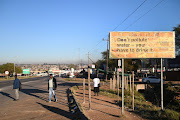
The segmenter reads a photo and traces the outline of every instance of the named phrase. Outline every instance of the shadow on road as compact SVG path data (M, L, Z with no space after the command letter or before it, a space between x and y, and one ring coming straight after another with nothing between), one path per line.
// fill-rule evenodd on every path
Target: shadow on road
M45 101L48 101L47 98L45 98L42 96L34 94L35 93L42 93L40 94L45 93L49 93L47 91L36 89L23 89L20 91L24 93L35 97Z
M57 85L62 86L68 86L70 87L75 86L79 86L83 84L81 83L73 83L65 82Z
M14 100L16 99L12 97L11 98L10 94L4 92L0 92L0 94L1 94L10 98Z
M37 104L38 104L50 111L54 113L58 114L67 118L72 119L71 117L71 113L68 112L58 108L50 106L45 105L41 103L37 102Z

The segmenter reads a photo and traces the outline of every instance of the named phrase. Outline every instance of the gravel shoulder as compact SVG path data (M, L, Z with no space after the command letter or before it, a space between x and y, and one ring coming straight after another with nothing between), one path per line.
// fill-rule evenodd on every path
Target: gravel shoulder
M100 95L95 97L93 92L90 93L92 94L91 101L91 110L89 110L88 92L87 88L85 92L85 103L83 103L83 89L81 85L77 91L76 89L75 96L76 98L81 105L83 111L88 118L92 120L112 120L110 119L117 120L144 120L144 119L132 112L126 111L125 109L125 114L123 117L121 114L121 107L119 107L116 103L117 100L113 98L108 98L110 97Z

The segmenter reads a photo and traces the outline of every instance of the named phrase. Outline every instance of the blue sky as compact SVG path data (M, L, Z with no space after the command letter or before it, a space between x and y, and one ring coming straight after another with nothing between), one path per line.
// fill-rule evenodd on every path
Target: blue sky
M101 52L106 50L106 42L101 40L104 38L107 39L108 33L118 26L121 22L139 6L144 0L0 0L0 64L11 62L15 62L19 64L26 63L80 63L82 58L83 63L87 63L87 54L90 50L90 58L94 61L101 59ZM137 11L115 30L116 31L170 31L180 23L180 0L164 0L157 7L153 8L160 0L147 0ZM153 9L150 12L134 23L137 19L150 10Z

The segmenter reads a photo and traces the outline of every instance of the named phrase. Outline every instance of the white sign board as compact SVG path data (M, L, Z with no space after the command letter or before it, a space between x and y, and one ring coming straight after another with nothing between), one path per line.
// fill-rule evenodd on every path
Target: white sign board
M92 68L95 68L95 65L92 64Z
M121 66L121 60L118 60L118 66Z
M5 74L8 75L9 73L9 71L5 71Z

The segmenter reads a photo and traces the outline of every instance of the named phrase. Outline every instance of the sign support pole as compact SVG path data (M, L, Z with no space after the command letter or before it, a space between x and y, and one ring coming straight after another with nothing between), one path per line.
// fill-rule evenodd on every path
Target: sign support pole
M161 57L161 110L163 110L163 61Z
M122 115L124 115L124 58L122 58Z
M133 89L132 87L132 98L133 96L132 104L132 108L134 112L134 70L132 73L133 82L132 85Z
M117 71L117 90L118 94L117 95L117 103L119 103L119 71Z

